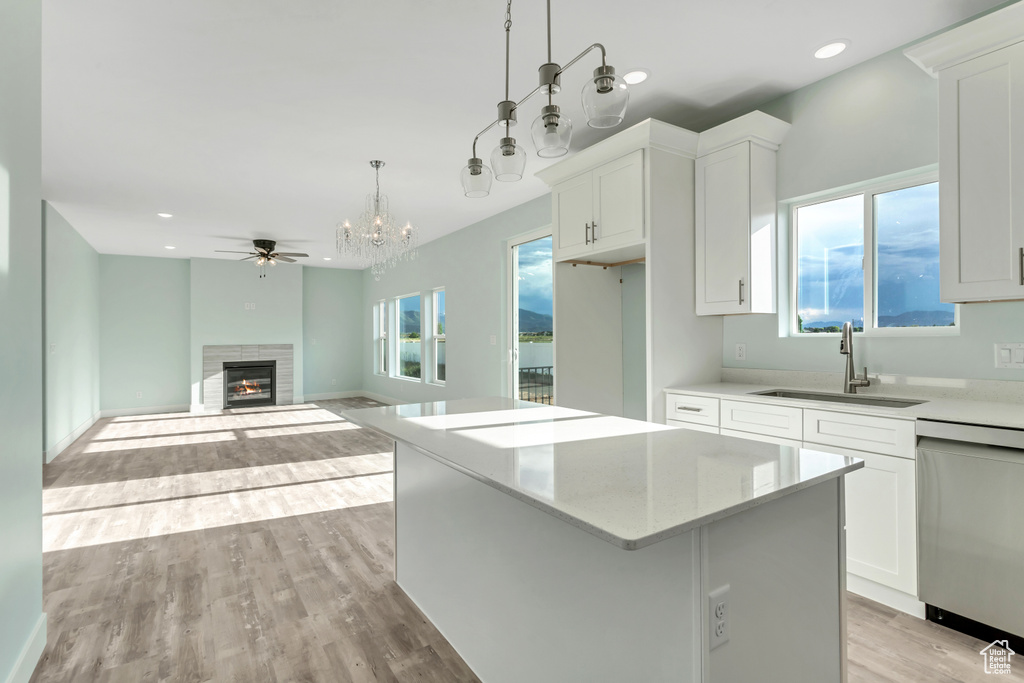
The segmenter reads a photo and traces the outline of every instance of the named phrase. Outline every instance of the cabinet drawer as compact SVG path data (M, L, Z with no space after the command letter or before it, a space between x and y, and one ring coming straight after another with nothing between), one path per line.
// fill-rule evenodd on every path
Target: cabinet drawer
M915 423L911 420L907 420L806 409L804 413L804 438L805 442L831 445L913 459L915 455Z
M666 419L666 426L675 427L708 433L716 434L720 433L718 427L691 422L687 422L671 419Z
M666 419L704 425L718 428L719 422L719 400L715 398L676 394L667 394Z
M724 429L734 430L779 437L796 441L802 440L802 412L801 408L727 400L722 400L720 426Z

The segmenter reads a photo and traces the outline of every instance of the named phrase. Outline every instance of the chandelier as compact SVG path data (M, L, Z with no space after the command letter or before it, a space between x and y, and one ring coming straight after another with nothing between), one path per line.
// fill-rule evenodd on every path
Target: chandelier
M517 123L517 109L535 94L547 95L548 104L541 108L540 114L531 126L531 134L538 156L548 158L563 156L568 152L572 131L572 122L553 101L553 96L561 91L561 74L593 50L599 49L601 53L601 65L593 71L593 77L584 84L581 94L582 104L589 126L595 128L611 128L622 122L629 99L628 85L606 61L605 47L599 43L592 44L562 67L551 60L551 2L547 0L547 62L539 67L539 86L517 102L509 100L509 52L511 20L511 0L508 0L504 26L506 34L505 71L505 99L497 104L498 117L474 137L471 157L461 173L461 181L465 196L475 198L488 196L493 178L507 183L521 179L526 163L526 153L511 135L510 128ZM491 168L486 167L477 155L476 146L479 138L496 125L505 127L504 134L490 156Z
M353 226L347 220L337 225L337 250L339 254L354 257L370 268L375 280L380 280L387 267L395 267L399 261L415 259L418 237L409 223L399 228L388 207L388 197L380 193L379 170L386 164L378 159L370 162L376 173L376 192L367 195L365 209Z

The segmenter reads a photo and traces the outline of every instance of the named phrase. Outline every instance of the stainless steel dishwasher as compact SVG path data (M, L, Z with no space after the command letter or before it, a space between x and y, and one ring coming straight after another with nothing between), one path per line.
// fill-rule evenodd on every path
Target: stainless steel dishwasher
M918 420L917 472L919 547L919 598L928 605L928 618L989 641L1010 635L1017 644L1024 635L1024 534L1020 528L1024 518L1024 430Z

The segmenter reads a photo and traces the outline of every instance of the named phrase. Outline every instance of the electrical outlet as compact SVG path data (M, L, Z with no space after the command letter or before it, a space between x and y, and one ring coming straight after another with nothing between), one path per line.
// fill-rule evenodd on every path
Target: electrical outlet
M490 335L490 344L492 345L496 345L496 335Z
M141 399L143 396L143 395L142 391L137 391L136 393L136 397L137 399Z
M250 304L251 310L256 310L256 303L254 302Z
M317 340L316 338L312 338L312 345L317 345Z
M728 604L728 595L730 587L727 583L708 594L708 604L709 650L713 650L729 641L729 623L731 619L730 608Z
M251 304L247 302L245 302L244 305L244 309L246 310L250 310Z
M735 360L746 361L746 347L745 343L737 343L735 346Z
M55 354L57 349L57 344L52 342L49 346L49 350L50 354Z
M336 379L332 379L332 385L336 385Z

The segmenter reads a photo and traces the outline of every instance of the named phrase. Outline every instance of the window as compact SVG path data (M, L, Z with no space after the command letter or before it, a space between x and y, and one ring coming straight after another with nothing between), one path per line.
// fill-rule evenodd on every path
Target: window
M421 379L421 362L422 358L421 337L421 302L419 294L404 297L400 297L395 300L396 305L397 325L399 336L396 352L398 356L397 370L398 376L416 379Z
M441 288L433 291L432 314L432 327L434 372L434 382L442 384L446 381L446 376L445 298L445 290Z
M856 194L846 194L792 207L794 274L793 332L799 334L839 333L844 323L852 320L855 332L890 333L897 330L907 333L908 328L955 329L957 324L956 306L939 301L939 237L938 182L920 177L899 183L876 184Z
M375 345L375 370L376 374L387 375L388 371L388 353L387 330L387 305L386 301L381 301L374 307Z

